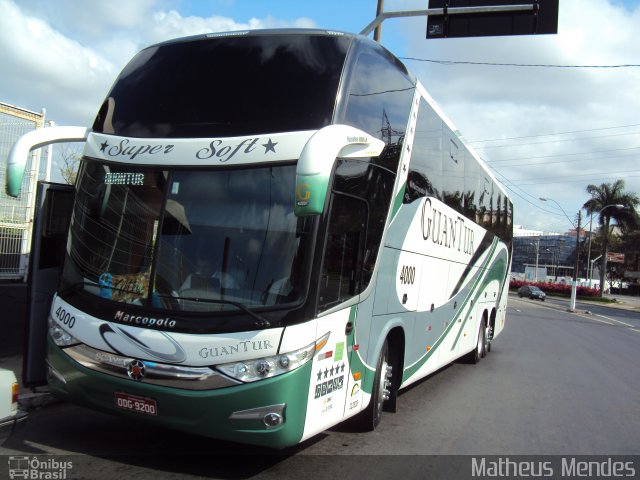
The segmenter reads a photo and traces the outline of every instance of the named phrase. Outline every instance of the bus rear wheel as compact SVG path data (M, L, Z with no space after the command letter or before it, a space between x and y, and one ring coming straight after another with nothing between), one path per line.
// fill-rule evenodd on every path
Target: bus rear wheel
M360 413L354 419L357 427L362 430L367 431L373 431L380 422L382 415L384 401L389 400L391 384L391 374L392 368L389 362L389 350L388 343L385 339L376 367L376 371L369 405Z
M476 364L486 355L487 339L487 330L486 325L483 319L480 323L477 339L476 346L464 359L467 363Z

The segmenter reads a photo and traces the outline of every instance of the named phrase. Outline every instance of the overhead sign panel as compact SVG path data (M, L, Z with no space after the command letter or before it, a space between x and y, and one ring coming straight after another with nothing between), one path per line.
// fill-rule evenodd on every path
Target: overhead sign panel
M624 263L625 261L625 257L624 253L620 253L608 252L607 255L607 260L608 262L617 263Z
M427 24L427 38L445 38L491 36L546 34L557 34L559 0L429 0L429 10L436 9L443 9L443 14L429 14Z

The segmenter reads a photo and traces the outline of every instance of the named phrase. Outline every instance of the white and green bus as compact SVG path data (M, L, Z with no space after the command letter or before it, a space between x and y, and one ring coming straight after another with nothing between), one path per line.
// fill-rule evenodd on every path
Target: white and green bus
M321 30L273 30L201 35L150 46L135 56L116 79L91 128L48 128L21 139L10 157L7 189L17 196L28 150L47 143L68 140L85 141L56 293L48 310L47 380L50 390L61 399L133 419L216 438L275 447L291 446L350 418L363 429L374 430L384 410L395 411L397 392L461 357L478 362L504 327L511 253L513 203L421 85L393 55L367 37Z

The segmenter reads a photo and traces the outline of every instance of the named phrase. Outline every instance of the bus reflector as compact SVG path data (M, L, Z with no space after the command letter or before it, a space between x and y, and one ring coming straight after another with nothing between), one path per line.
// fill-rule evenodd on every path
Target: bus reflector
M325 335L316 341L316 345L315 349L316 351L320 351L327 343L331 332L327 332Z
M361 376L361 372L354 372L353 377L355 381L356 381L360 380Z
M18 400L18 389L19 391L18 383L13 383L12 386L12 401L11 399L12 407L15 403L17 406Z

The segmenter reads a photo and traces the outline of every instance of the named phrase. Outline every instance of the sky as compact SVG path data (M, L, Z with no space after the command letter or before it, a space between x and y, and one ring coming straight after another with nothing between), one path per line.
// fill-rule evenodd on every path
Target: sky
M627 192L640 193L640 0L560 0L558 35L426 40L426 17L389 19L383 23L381 43L409 67L507 190L514 203L514 223L525 228L550 232L566 232L575 225L577 213L588 199L586 185L625 179ZM319 28L358 33L375 17L377 0L329 0L304 2L297 0L55 0L0 0L0 101L38 112L45 108L47 118L59 125L91 126L98 108L119 72L134 54L148 45L173 38L201 33L264 28ZM426 0L385 0L384 11L405 11L426 9ZM60 165L53 165L54 180Z

